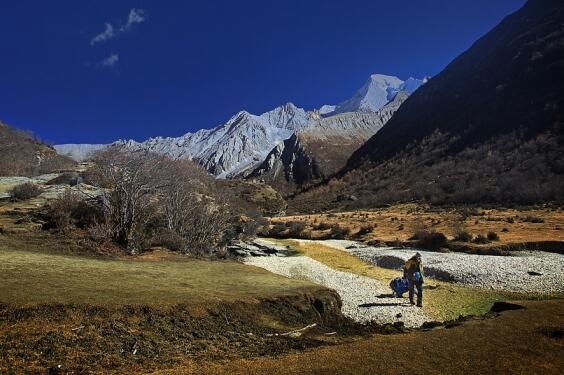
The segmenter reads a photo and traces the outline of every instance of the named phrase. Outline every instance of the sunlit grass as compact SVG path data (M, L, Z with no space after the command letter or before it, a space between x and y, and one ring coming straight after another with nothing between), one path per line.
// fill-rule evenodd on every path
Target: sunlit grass
M0 246L0 303L21 304L52 303L82 303L106 305L133 304L193 304L210 303L216 301L232 301L296 293L306 288L318 288L313 284L308 282L288 279L268 272L259 268L230 261L211 261L188 259L180 259L159 261L105 260L82 257L57 255L6 249Z

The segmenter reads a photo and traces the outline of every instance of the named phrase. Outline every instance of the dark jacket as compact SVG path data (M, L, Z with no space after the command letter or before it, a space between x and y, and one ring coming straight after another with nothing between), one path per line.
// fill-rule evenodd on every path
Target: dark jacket
M404 266L404 273L410 280L414 279L415 272L419 272L421 276L422 279L424 275L422 263L420 259L415 256L406 261L406 262Z

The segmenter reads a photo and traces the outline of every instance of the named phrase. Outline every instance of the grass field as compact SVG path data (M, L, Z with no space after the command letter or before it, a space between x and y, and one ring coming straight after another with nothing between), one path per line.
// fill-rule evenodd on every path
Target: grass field
M530 299L536 297L519 294L464 287L428 278L426 283L437 287L433 289L425 289L424 300L424 310L431 318L441 321L456 319L461 315L465 316L472 315L482 315L488 312L496 301L502 301L520 299ZM334 248L315 243L302 243L290 240L270 240L280 244L289 246L299 253L309 257L337 270L356 274L373 278L380 281L386 285L394 278L401 275L399 271L373 266L352 255Z
M170 304L187 303L194 304L217 301L232 301L295 293L308 289L317 288L314 284L302 281L288 279L257 268L230 261L212 261L184 259L154 261L132 260L105 260L83 257L46 254L35 252L19 251L0 248L0 303L18 304L61 303L79 303L103 305L130 304Z

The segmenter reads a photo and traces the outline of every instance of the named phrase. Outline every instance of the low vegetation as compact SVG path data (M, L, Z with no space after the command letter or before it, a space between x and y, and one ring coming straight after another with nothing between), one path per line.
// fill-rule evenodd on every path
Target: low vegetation
M69 158L60 155L51 147L34 138L30 133L15 129L5 124L0 121L0 176L34 176L74 167L77 164Z
M414 204L402 204L370 210L366 210L290 216L271 219L270 230L260 234L276 238L293 238L288 233L286 226L291 222L300 221L304 223L302 233L294 238L309 239L327 239L341 237L331 235L331 228L337 225L341 228L346 228L350 232L344 238L361 240L370 244L396 246L419 246L433 250L447 248L453 251L463 251L472 253L495 254L503 254L510 250L521 249L535 249L542 248L549 251L564 252L564 233L561 229L561 224L564 219L564 211L557 206L550 207L496 208L486 208L462 206L446 207L438 207ZM418 233L425 234L436 233L432 235L423 235L426 241L420 241L413 235ZM543 223L534 223L525 219L530 216L540 219Z
M467 147L448 157L443 157L444 152L459 140L447 133L435 132L414 146L381 163L367 163L360 168L351 171L340 178L335 178L322 185L302 191L289 200L290 211L298 213L309 213L338 208L342 210L377 208L387 204L415 202L446 205L451 204L468 204L527 205L549 202L564 203L564 157L561 151L561 136L543 135L530 139L524 134L516 131L475 146Z
M87 182L103 189L102 196L91 196L86 193L66 193L51 202L39 217L45 221L44 229L66 232L78 227L87 231L90 240L103 244L109 241L121 247L132 255L150 248L161 246L184 253L200 256L223 256L222 247L232 239L253 237L261 224L261 215L228 191L219 191L215 181L199 166L188 160L172 160L164 156L142 151L136 152L127 152L117 146L98 151L93 157L94 165L85 176Z
M35 184L30 182L29 182L16 186L9 191L9 195L12 201L23 201L31 199L36 197L41 194L41 188Z

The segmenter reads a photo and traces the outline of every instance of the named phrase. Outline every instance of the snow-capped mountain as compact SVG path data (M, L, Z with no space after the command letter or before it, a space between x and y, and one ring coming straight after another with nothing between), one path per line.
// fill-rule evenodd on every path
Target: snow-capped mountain
M178 137L155 137L142 142L130 140L121 140L114 143L133 149L143 149L165 154L175 158L188 158L198 161L211 173L220 178L224 178L248 174L264 161L266 157L275 147L291 137L295 132L311 134L322 139L325 133L334 132L354 133L355 127L362 122L336 117L331 121L319 122L322 118L327 119L346 112L377 112L396 97L397 93L403 90L411 93L425 81L411 78L404 82L397 77L374 74L368 81L351 99L336 106L326 105L317 110L309 112L290 103L281 106L260 115L255 115L243 110L230 118L227 122L212 129L204 129ZM99 149L105 145L59 145L54 147L62 154L68 155L78 160L84 159L88 153ZM380 120L372 119L362 125L374 130L383 124Z
M288 139L274 147L261 164L250 173L248 177L261 180L271 185L284 194L292 193L296 187L305 185L327 177L344 167L350 155L368 139L381 129L408 97L408 92L400 91L386 105L375 112L348 112L311 120L305 128L297 131Z
M168 138L156 137L141 143L130 141L120 141L120 143L131 149L144 149L155 152L166 154L174 158L188 158L196 160L200 163L211 173L221 178L233 176L262 161L275 145L290 137L293 132L306 126L311 116L304 109L296 107L293 103L288 103L260 115L254 115L245 111L241 111L231 118L224 124L212 129L203 129L195 133L188 133L178 138Z
M320 113L325 116L329 116L337 113L354 112L375 112L384 106L393 99L398 92L403 91L411 94L429 79L427 78L422 79L410 78L404 81L395 76L391 76L379 74L373 74L359 90L354 94L352 98L334 106L325 105L320 109Z

